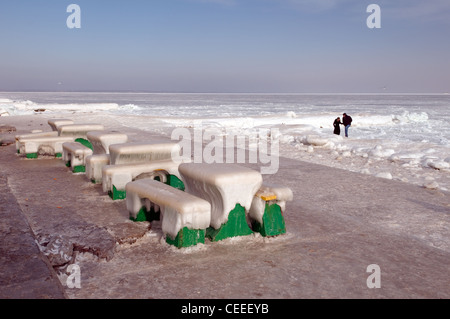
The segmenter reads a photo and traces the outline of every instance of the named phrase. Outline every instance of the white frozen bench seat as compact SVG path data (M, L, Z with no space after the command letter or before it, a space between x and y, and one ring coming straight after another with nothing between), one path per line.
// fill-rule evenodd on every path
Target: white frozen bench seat
M154 161L142 163L107 165L102 168L102 183L103 191L108 193L113 200L122 199L126 198L126 184L140 178L144 178L159 179L160 182L166 183L173 187L179 188L184 190L184 184L181 179L178 169L179 164L170 160L161 160L157 161Z
M88 156L86 159L86 176L92 183L97 184L101 184L102 182L102 173L103 167L110 164L110 155L108 154L95 154Z
M210 202L212 208L211 217L211 226L207 231L207 236L213 241L221 240L229 237L249 235L253 233L247 221L247 214L250 210L252 201L254 196L262 184L262 176L260 172L241 166L234 164L210 164L184 163L179 165L179 170L187 192L204 199Z
M71 120L65 119L51 119L47 121L49 125L52 129L52 130L57 132L58 131L58 127L64 125L70 125L75 123Z
M249 217L251 218L253 230L259 232L263 237L271 236L275 236L286 233L286 229L284 217L284 213L286 206L286 201L293 201L293 194L291 189L287 187L265 184L263 184L254 197L252 203L249 213Z
M15 136L16 148L17 153L20 153L20 140L23 139L31 138L48 137L56 137L58 136L58 132L54 131L51 131L47 132L40 132L27 134L17 135Z
M110 165L148 162L156 160L171 160L173 153L179 157L181 149L180 145L177 143L127 143L123 144L114 144L109 146L110 154Z
M47 155L54 156L58 158L62 157L63 149L62 144L68 142L73 142L75 138L69 136L65 137L55 136L57 137L50 136L48 137L37 137L23 138L18 141L19 147L19 153L24 154L28 158L36 158L40 155Z
M130 219L136 221L141 221L148 220L150 215L160 212L160 217L162 221L162 230L166 237L166 242L179 248L191 246L204 242L205 238L205 229L210 225L211 205L207 201L152 179L142 179L126 184L126 190L127 194L126 205L130 215Z
M59 136L69 136L74 137L76 142L79 142L86 146L93 149L92 145L87 138L87 133L93 131L104 131L104 126L100 124L70 124L68 125L62 125L57 127Z
M86 170L86 158L91 155L92 155L93 151L89 148L77 142L67 142L63 144L63 159L65 162L67 167L70 167L73 173L84 173Z
M87 138L93 147L94 154L109 154L109 149L110 145L115 144L122 144L128 142L128 137L126 134L115 132L91 131L87 133Z

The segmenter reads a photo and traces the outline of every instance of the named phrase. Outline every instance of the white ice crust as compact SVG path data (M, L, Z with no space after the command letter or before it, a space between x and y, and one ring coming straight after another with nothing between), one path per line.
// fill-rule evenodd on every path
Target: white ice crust
M211 205L211 226L216 229L228 221L228 214L238 203L245 208L247 213L250 209L252 201L255 194L262 184L262 175L258 172L248 168L233 164L207 164L185 163L180 165L179 170L186 188L186 191L208 201Z
M71 167L73 168L76 166L85 166L86 162L86 157L87 157L93 154L93 151L89 148L77 142L65 142L67 143L63 143L63 160L66 162L70 161L71 163Z
M71 120L67 119L51 119L47 121L50 127L51 127L53 131L58 131L58 127L62 126L63 125L71 125L75 123Z
M172 154L179 153L181 149L180 145L176 143L126 143L122 144L114 144L109 146L112 165L132 163L139 163L157 160L168 160L172 158Z
M252 205L249 212L249 216L253 219L257 221L261 224L263 223L263 216L264 214L266 201L261 198L264 196L269 196L273 195L277 198L269 201L269 204L274 203L280 206L282 212L286 211L285 210L287 200L288 201L293 201L293 194L291 189L287 187L280 186L267 184L264 183L255 195L252 202Z
M40 151L44 151L46 153L62 153L63 151L62 144L66 142L73 142L75 137L66 136L68 137L61 137L59 136L55 137L49 136L51 137L37 137L23 138L18 141L20 153L24 154L37 153Z
M120 144L128 142L128 137L126 134L113 132L93 131L87 132L87 137L90 142L93 146L94 154L109 154L109 146L113 144Z
M157 176L164 179L166 173L176 176L181 179L178 169L179 164L169 160L162 160L158 161L155 161L143 163L121 164L115 165L107 165L102 168L102 186L104 192L112 191L114 185L117 189L121 190L125 189L126 184L134 180L142 174L153 174L152 177Z
M57 127L59 135L60 136L73 136L77 138L87 138L87 133L91 131L102 131L104 130L104 126L100 124L71 124L67 125L62 125Z
M86 159L86 175L89 180L94 180L98 182L102 180L102 170L104 166L109 165L110 161L110 157L109 154L93 154L95 155L88 156Z
M58 136L58 132L54 131L51 131L47 132L39 132L28 134L17 135L15 136L16 146L16 150L18 150L20 149L20 145L19 141L22 139L32 138L47 137L56 137Z
M164 233L170 235L173 239L183 227L187 227L190 229L205 229L210 225L211 209L210 203L202 199L157 181L150 179L143 179L126 184L126 190L127 194L126 199L126 206L132 217L135 218L140 209L149 201L151 205L155 205L160 208L162 223L162 229Z

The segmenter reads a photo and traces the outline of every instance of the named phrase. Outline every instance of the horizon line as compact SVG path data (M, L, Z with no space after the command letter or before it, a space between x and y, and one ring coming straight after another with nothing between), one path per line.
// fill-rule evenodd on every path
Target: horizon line
M80 90L66 91L44 90L16 90L12 91L0 91L0 93L87 93L110 94L197 94L236 95L312 95L449 95L450 92L213 92L203 92L199 91L195 92L183 91L159 91L127 90Z

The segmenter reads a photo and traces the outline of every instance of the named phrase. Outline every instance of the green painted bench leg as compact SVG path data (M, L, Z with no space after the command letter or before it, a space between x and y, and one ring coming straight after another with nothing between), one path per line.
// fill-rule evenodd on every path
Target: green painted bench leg
M274 204L270 205L266 203L265 209L263 217L263 222L262 226L259 222L255 221L252 224L253 230L260 233L264 237L280 235L286 233L286 230L284 218L282 214L280 206L278 204Z
M38 157L38 153L28 153L27 155L26 153L26 158L29 159L37 159Z
M206 231L206 236L213 242L222 240L231 237L251 235L253 232L247 224L245 213L245 208L240 205L241 204L236 204L235 208L230 212L228 217L228 221L224 224L218 229L214 229L213 227L209 227Z
M178 248L189 247L194 246L200 243L205 243L205 230L199 229L190 229L185 227L179 231L177 235L174 239L167 235L166 238L167 243L174 246Z
M86 171L86 167L83 165L79 165L81 166L75 166L73 169L73 173L85 173Z
M171 175L169 174L167 178L167 180L166 184L167 184L175 188L179 189L183 191L185 190L185 186L183 182L176 176L175 175Z
M138 222L148 221L150 222L155 221L159 221L160 219L160 212L155 212L153 208L149 211L147 210L145 206L141 208L136 217L137 218L130 217L129 219L133 221Z
M109 191L108 193L110 197L114 200L118 200L125 199L126 197L126 190L117 190L115 186L113 184L113 191Z

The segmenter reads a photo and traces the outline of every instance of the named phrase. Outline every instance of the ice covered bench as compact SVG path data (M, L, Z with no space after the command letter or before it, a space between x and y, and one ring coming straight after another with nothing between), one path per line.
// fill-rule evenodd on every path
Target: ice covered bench
M108 154L93 154L95 155L91 155L86 158L86 176L92 183L97 184L101 184L102 182L102 171L105 166L110 164L110 155Z
M89 148L93 149L92 145L87 138L87 133L93 131L104 131L104 126L100 124L70 124L68 125L62 125L57 127L58 132L59 136L64 137L69 136L75 138L75 141L81 143Z
M287 200L292 202L293 194L290 188L286 187L264 184L263 185L254 196L251 207L249 212L249 216L251 220L253 230L259 232L263 237L272 236L277 236L286 232L286 228L283 213L285 210Z
M154 160L171 160L172 156L172 152L180 152L180 148L178 144L172 143L133 143L110 144L109 148L109 154L94 155L88 158L87 157L86 165L87 177L94 183L102 183L102 169L107 165L135 164L148 162Z
M58 127L64 125L70 125L75 123L71 120L65 119L51 119L47 121L49 125L52 129L52 130L57 132L58 131Z
M183 163L178 167L187 192L206 200L211 204L211 224L205 235L213 241L218 241L230 237L249 235L253 233L247 220L247 215L250 209L254 196L262 184L262 175L258 172L251 169L234 164L209 164Z
M161 182L169 184L170 186L184 190L184 184L181 180L178 170L179 163L174 162L170 160L160 160L158 161L151 161L142 163L138 163L111 165L104 166L102 170L102 183L103 191L108 193L113 200L122 199L126 198L126 184L140 178L146 178L157 179Z
M58 136L58 132L54 131L49 131L51 132L40 132L27 134L17 135L15 136L16 148L17 153L20 153L20 140L25 139L33 138L52 137L56 137Z
M63 144L63 159L65 162L67 167L70 167L73 173L84 173L86 170L86 158L91 155L92 155L93 151L88 147L78 142L67 142Z
M160 217L162 221L162 230L166 237L166 242L179 248L193 246L199 243L204 243L205 239L205 229L210 225L211 207L210 203L200 198L155 180L151 179L142 179L126 184L126 190L127 194L126 199L126 204L131 220L137 221L152 220L151 216L160 213Z
M120 144L128 142L128 136L122 133L114 132L93 131L87 133L87 137L93 148L93 155L86 157L86 175L88 179L92 182L96 184L102 182L102 171L103 167L110 164L109 146L113 144Z
M172 155L175 154L179 155L181 148L178 143L126 143L122 144L114 144L109 146L110 156L110 165L136 163L147 162L155 160L165 160L172 159Z
M63 149L62 145L67 142L73 142L75 138L69 136L65 137L55 136L42 137L38 137L22 138L18 140L20 154L25 154L26 158L38 158L38 155L45 155L54 156L59 158L62 157Z

